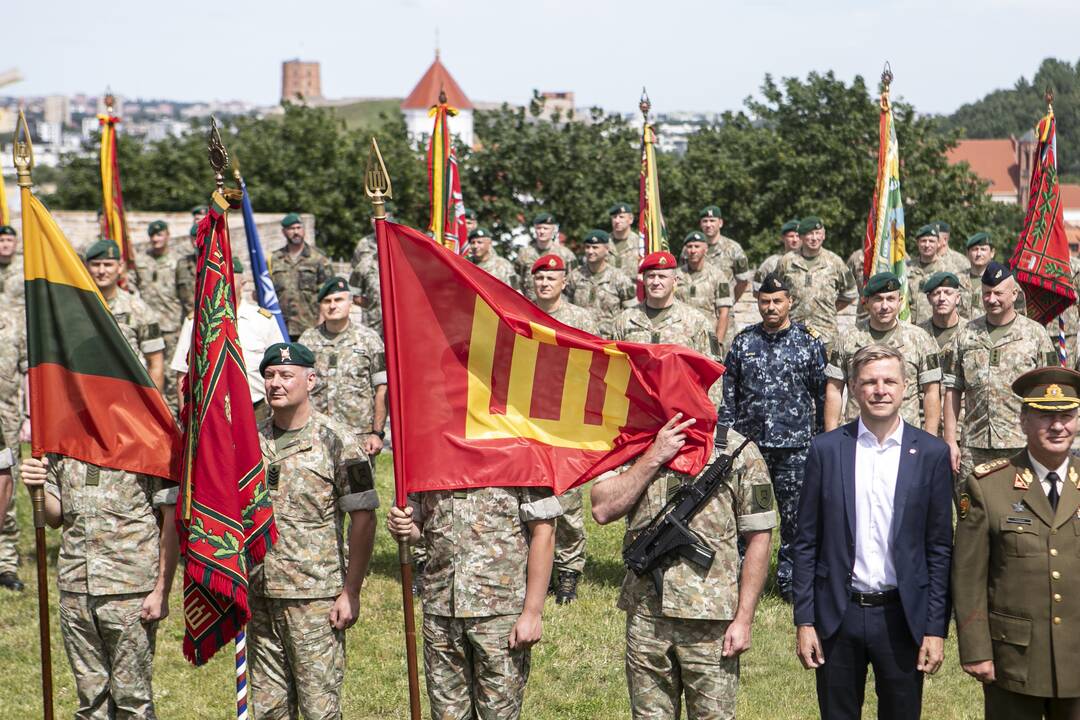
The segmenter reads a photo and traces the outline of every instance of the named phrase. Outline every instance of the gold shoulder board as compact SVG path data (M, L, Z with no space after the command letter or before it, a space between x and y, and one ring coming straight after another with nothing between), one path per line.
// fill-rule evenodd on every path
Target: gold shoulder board
M1008 465L1010 460L1006 458L1002 458L990 462L981 464L973 468L973 475L980 478L990 474Z

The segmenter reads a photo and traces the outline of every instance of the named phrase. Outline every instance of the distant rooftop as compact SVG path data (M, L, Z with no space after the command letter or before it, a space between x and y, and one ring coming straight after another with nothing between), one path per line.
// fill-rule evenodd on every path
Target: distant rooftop
M956 147L947 152L947 158L951 164L967 162L978 177L990 183L989 193L994 194L1017 193L1020 184L1016 142L1010 138L1003 139L968 139L960 140Z
M438 103L440 90L445 91L448 104L452 107L464 110L472 110L474 106L446 68L442 63L438 52L436 50L435 59L417 84L401 104L401 110L427 109Z

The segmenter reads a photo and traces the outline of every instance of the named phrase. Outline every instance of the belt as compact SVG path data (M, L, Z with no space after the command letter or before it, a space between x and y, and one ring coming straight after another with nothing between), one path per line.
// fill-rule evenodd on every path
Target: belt
M861 607L878 607L897 602L901 599L898 589L893 589L881 592L860 592L852 591L850 594L851 601Z

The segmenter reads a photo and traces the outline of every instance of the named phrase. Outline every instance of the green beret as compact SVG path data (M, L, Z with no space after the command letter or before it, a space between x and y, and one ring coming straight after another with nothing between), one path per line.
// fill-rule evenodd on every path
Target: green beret
M351 292L351 288L345 278L339 276L335 276L326 281L320 288L317 294L317 300L321 301L329 294L341 292Z
M807 234L813 231L824 227L822 220L816 216L809 216L799 221L798 228L799 235Z
M232 264L234 273L244 273L244 266L241 260L234 256L232 259Z
M932 223L936 228L939 233L943 232L947 233L951 232L949 223L943 220L937 220Z
M121 260L121 255L119 246L113 240L98 240L87 249L85 256L87 262L94 260Z
M990 235L988 232L980 231L969 237L966 242L965 247L969 249L979 245L991 245Z
M204 215L208 213L208 207L204 205L200 205L192 208L191 213L193 216L198 215Z
M315 364L314 354L307 346L297 343L275 343L267 349L259 366L260 374L264 373L267 366L288 365L313 368Z
M464 216L468 219L476 220L477 216L476 211L470 208L466 208L464 211Z
M868 298L877 294L889 292L899 291L901 286L899 278L893 273L888 271L875 274L869 278L862 292L863 297Z
M189 236L194 239L197 235L198 227L198 223L193 223L189 231Z
M934 224L928 224L919 228L916 234L916 239L929 236L938 237L938 227Z
M583 244L607 244L610 239L609 233L599 229L591 229L583 236Z
M1012 276L1010 268L1003 264L996 261L991 261L985 269L981 279L982 284L991 287L995 287L1007 279Z
M707 243L707 239L703 233L699 231L694 231L687 234L684 239L684 245L693 242L698 242Z
M781 227L780 232L782 235L791 232L798 232L800 223L799 219L795 219L785 222Z
M940 287L959 289L960 285L959 279L954 273L945 271L940 271L932 274L922 283L922 291L927 294L935 290Z
M610 217L618 214L625 213L634 214L634 208L628 203L620 202L611 206L608 211Z
M0 235L9 235L13 236L17 235L17 234L13 226L7 225L0 225Z
M168 231L168 226L163 220L155 220L149 224L147 231L149 237L164 231Z
M469 239L478 238L491 238L493 237L490 231L483 227L477 227L469 233Z
M541 224L556 224L556 220L553 214L546 212L541 212L534 217L532 221L533 226Z
M701 210L699 214L699 219L710 218L722 218L721 210L718 206L710 205Z
M286 228L296 224L301 224L302 222L300 215L296 213L289 213L282 218L281 223L281 228Z

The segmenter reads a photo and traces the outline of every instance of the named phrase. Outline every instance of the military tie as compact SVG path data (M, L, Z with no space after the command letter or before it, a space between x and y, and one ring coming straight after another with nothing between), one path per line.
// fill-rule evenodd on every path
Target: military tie
M1051 485L1047 495L1051 507L1056 511L1060 497L1060 494L1058 488L1059 477L1057 473L1051 471L1046 476L1046 481Z

